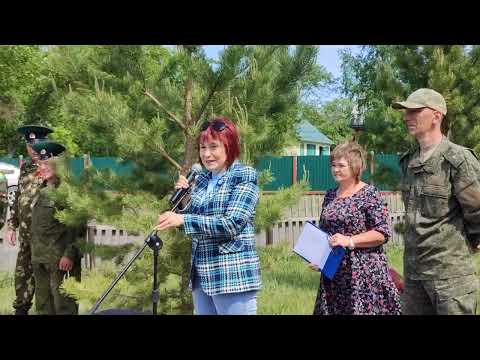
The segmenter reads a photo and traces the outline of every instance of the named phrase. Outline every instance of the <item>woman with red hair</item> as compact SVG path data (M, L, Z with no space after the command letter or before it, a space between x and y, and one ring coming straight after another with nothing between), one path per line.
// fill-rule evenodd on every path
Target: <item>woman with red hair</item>
M261 286L259 259L256 250L256 243L254 225L255 210L259 196L256 170L251 167L245 166L238 161L240 154L240 141L237 128L229 119L223 117L214 119L203 124L197 140L200 159L206 170L198 175L191 196L191 202L181 215L168 211L159 216L157 230L164 230L172 227L183 226L185 233L192 237L192 257L191 280L195 313L201 315L232 314L250 315L257 314L256 295ZM176 185L176 189L189 187L188 180L181 175Z

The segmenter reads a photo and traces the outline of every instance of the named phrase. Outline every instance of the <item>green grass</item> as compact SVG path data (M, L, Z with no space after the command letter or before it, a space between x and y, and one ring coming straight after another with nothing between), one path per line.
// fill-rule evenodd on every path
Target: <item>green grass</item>
M258 313L262 315L269 314L310 314L312 313L320 278L320 274L309 269L306 262L298 256L292 252L290 246L286 245L285 246L262 248L258 249L261 261L261 266L263 287L258 296Z
M262 291L259 292L258 303L258 314L279 314L286 315L291 314L304 315L308 315L312 314L320 279L320 274L309 269L306 262L297 255L293 253L289 245L281 245L283 246L260 248L258 250L261 261L261 265L263 285ZM403 252L401 247L391 245L387 248L387 252L389 260L389 265L403 275Z
M476 266L477 274L480 274L480 253L478 253L474 255L474 257ZM478 291L477 294L477 307L476 314L479 315L480 315L480 291Z
M399 274L403 276L403 247L397 245L389 244L385 247L387 253L388 261L388 265L396 270Z
M15 295L14 290L14 284L13 273L4 272L0 272L0 314L4 315L8 314L12 314L13 309L12 308L12 303L14 299Z
M275 247L258 248L261 264L263 287L258 296L258 313L262 315L291 314L308 315L312 313L320 278L319 273L308 269L306 262L292 252L291 248L287 245ZM12 314L11 305L14 298L13 277L11 273L0 272L0 314ZM403 275L403 266L402 261L403 251L401 247L389 245L387 251L389 265ZM480 253L474 257L478 272L480 275ZM79 313L85 313L86 309L81 308ZM479 293L479 305L480 303L480 291Z
M13 315L13 309L12 304L15 298L14 281L13 273L9 272L0 272L0 315ZM30 309L29 314L34 315L35 313L35 305L33 305L31 311Z

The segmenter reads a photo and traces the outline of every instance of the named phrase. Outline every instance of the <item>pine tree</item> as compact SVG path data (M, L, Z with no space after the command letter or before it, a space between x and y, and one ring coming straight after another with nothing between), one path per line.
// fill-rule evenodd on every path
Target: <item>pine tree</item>
M352 138L352 130L350 127L352 112L352 101L346 98L338 98L317 106L310 104L305 104L302 110L302 117L306 119L318 128L323 133L336 144L339 144Z
M0 45L0 142L3 146L0 149L0 156L5 155L11 155L16 152L24 154L25 149L19 141L16 132L17 127L25 121L24 110L29 101L35 87L39 80L41 67L44 56L38 46L12 45Z

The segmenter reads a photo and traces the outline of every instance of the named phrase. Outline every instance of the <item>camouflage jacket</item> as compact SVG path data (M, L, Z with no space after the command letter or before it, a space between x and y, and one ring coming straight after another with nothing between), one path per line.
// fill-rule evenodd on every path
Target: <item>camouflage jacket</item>
M1 171L0 173L0 230L2 229L4 225L6 220L6 216L8 205L7 181L7 180L5 176Z
M55 218L56 204L48 197L48 187L44 186L40 190L34 199L32 205L32 241L31 245L32 253L32 263L57 263L63 255L73 260L80 257L78 230L61 223Z
M20 240L22 241L31 242L31 233L30 229L31 223L31 204L35 194L37 194L43 181L36 176L37 166L34 162L22 164L20 175L18 182L18 189L15 195L8 222L9 227L13 229L19 228Z
M472 253L472 248L480 243L480 163L472 150L457 145L444 138L430 157L423 163L419 157L419 149L406 153L400 160L402 172L401 189L406 211L406 222L404 265L404 274L412 280L444 279L471 274L475 272Z

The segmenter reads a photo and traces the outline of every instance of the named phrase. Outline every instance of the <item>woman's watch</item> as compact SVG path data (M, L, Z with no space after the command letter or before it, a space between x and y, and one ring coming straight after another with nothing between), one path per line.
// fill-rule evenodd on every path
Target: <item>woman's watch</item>
M353 241L353 237L351 235L349 238L349 244L348 248L351 250L353 250L355 247L355 245Z

